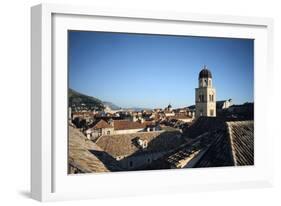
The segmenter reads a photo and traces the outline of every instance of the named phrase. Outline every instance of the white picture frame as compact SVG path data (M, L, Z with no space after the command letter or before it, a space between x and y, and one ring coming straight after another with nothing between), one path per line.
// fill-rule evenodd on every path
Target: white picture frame
M32 7L31 12L31 46L32 54L31 65L32 77L31 92L32 96L31 103L32 112L31 119L32 126L31 131L31 196L38 201L47 201L119 196L125 195L166 193L176 192L201 191L217 189L228 189L252 187L267 187L273 185L273 135L270 130L267 112L273 101L270 101L273 84L270 80L273 75L273 23L272 19L266 18L213 15L166 12L138 11L115 9L49 4L43 4ZM254 87L255 105L255 165L237 168L221 168L191 169L152 171L111 173L80 175L71 176L67 174L67 142L67 128L65 124L67 113L66 101L67 89L67 38L66 33L67 29L109 31L162 34L248 38L255 38L255 83Z

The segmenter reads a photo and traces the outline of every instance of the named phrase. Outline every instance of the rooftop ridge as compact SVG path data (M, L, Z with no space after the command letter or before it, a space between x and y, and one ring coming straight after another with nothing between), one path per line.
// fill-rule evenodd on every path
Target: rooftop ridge
M255 121L253 120L239 120L237 121L226 121L226 123L233 124L238 124L241 123L239 124L244 123L251 123Z
M232 132L231 125L233 122L226 122L226 126L228 135L229 137L231 149L231 152L235 167L236 165L237 167L237 162L234 146L232 145L234 145L232 136Z

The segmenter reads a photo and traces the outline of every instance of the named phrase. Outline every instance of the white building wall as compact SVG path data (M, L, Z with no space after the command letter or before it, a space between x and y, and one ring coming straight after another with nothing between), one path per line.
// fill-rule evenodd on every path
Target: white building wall
M229 108L232 104L233 103L229 100L228 100L224 102L223 109L225 109Z
M139 132L144 131L144 128L139 128L141 129L134 129L120 130L114 130L114 134L128 134L135 133Z
M97 137L105 135L113 135L114 133L114 129L112 128L103 128L103 130L102 128L100 132L99 129L93 129L91 132L91 136L89 137L93 140L95 140Z
M192 122L193 118L187 118L183 119L177 119L179 120L187 123Z

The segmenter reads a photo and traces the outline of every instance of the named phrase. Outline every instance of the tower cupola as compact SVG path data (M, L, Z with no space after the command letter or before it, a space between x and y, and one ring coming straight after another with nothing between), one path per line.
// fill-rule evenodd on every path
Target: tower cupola
M203 69L200 71L199 76L199 87L212 87L212 72L211 74L210 70L207 69L206 65L204 65Z
M204 78L212 78L212 74L207 68L205 64L203 68L200 72L199 75L199 79Z
M216 91L214 87L212 85L212 74L208 68L204 65L203 69L199 72L198 87L199 88L196 88L195 96L196 116L197 118L201 116L216 116Z

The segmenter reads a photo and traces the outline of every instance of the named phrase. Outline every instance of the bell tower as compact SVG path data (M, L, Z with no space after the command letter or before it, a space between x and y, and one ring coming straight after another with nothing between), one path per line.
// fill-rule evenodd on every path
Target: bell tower
M201 116L211 116L215 117L216 115L216 91L212 84L212 75L210 71L208 70L206 66L205 65L201 71L200 71L198 80L200 81L198 83L199 87L195 89L195 97L196 113L195 117L197 118Z

